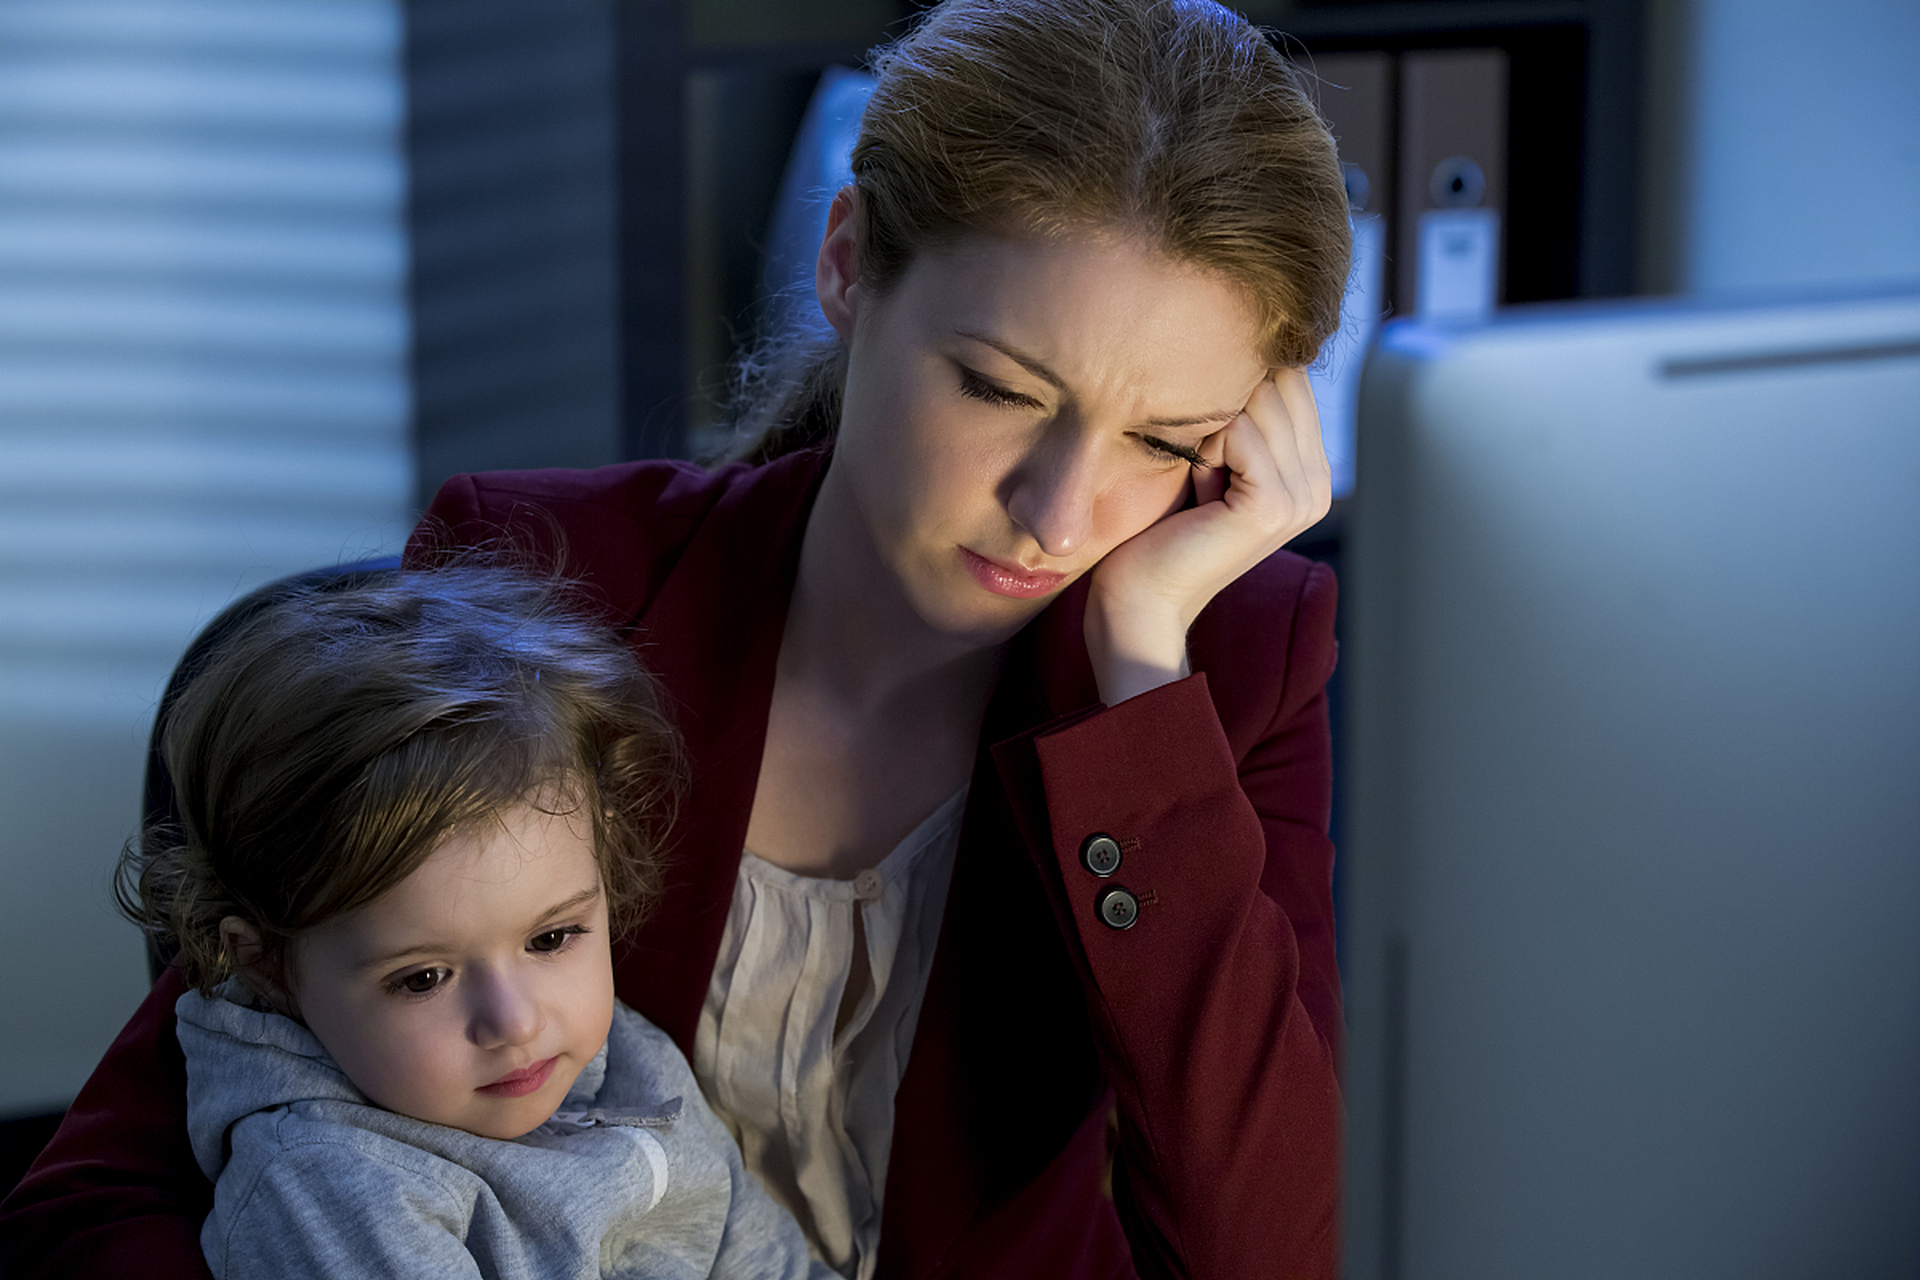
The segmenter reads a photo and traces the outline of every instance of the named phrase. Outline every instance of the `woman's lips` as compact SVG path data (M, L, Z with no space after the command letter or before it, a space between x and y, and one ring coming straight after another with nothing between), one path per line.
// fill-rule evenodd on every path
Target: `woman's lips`
M1017 599L1028 599L1046 595L1058 590L1068 577L1065 573L1025 570L1004 565L963 547L959 549L966 568L983 587L996 594Z
M524 1096L539 1090L547 1081L557 1061L557 1055L512 1072L490 1084L478 1087L477 1091L492 1097L511 1098Z

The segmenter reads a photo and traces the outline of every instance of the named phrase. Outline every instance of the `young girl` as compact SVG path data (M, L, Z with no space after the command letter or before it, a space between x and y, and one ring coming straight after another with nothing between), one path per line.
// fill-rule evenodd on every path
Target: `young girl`
M614 999L610 938L657 890L656 837L677 779L676 741L659 714L652 685L618 637L566 610L553 583L470 566L329 591L309 589L265 606L225 639L176 704L163 739L180 821L153 827L123 858L123 906L142 924L177 937L189 990L175 1006L188 1075L188 1128L198 1165L217 1185L201 1243L216 1276L805 1276L810 1266L799 1227L758 1188L669 1038Z

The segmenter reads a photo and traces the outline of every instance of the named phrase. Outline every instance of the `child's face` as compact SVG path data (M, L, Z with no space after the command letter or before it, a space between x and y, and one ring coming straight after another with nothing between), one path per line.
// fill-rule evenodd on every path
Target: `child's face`
M407 879L371 904L300 935L290 951L292 986L303 1019L358 1088L377 1104L396 1113L494 1138L516 1138L547 1120L608 1035L614 1001L606 904L588 820L521 805L502 813L499 821L447 839Z

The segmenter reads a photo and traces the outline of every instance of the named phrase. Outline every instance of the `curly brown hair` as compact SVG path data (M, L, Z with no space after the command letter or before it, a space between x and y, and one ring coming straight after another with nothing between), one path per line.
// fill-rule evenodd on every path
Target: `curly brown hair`
M660 887L660 848L681 788L680 750L656 689L624 641L582 607L567 582L515 568L467 564L397 572L383 580L333 589L307 587L265 604L225 637L183 690L164 727L160 749L172 776L177 819L155 819L123 853L113 886L122 911L145 929L176 940L186 981L206 993L235 970L219 934L223 918L251 922L261 937L261 976L284 989L288 945L302 932L373 902L407 877L451 835L471 830L521 803L588 816L614 931L633 925Z

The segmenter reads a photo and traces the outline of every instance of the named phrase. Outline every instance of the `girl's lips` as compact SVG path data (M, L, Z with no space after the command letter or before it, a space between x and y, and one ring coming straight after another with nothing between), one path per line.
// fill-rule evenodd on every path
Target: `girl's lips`
M557 1055L512 1072L490 1084L478 1087L477 1092L493 1097L508 1098L525 1096L539 1090L547 1081L557 1061Z
M1029 571L1003 565L962 547L960 551L963 562L970 573L984 588L996 594L1017 599L1028 599L1047 595L1059 589L1069 576L1063 572Z

